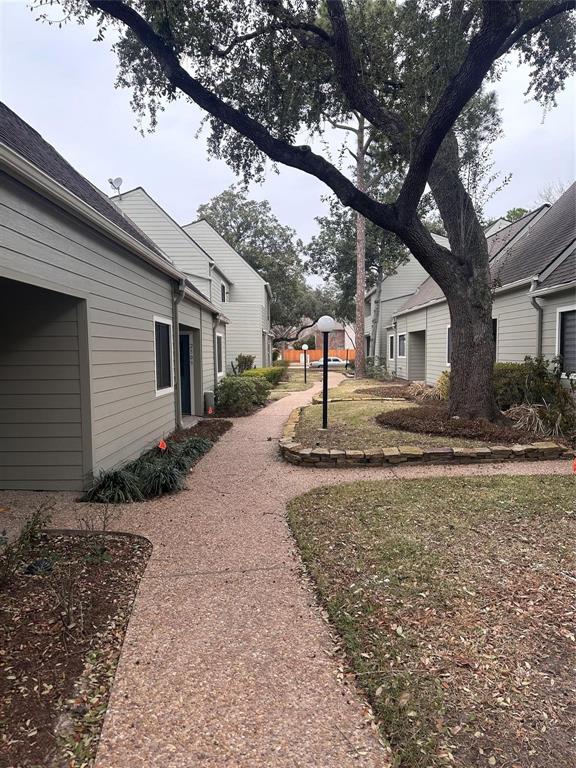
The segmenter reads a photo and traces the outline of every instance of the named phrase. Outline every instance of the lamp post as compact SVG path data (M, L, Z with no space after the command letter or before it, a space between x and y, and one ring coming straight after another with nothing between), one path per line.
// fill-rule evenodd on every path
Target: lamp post
M304 382L306 385L307 381L307 351L310 347L306 344L303 344L301 348L303 350L304 354Z
M334 330L335 326L335 320L326 314L325 316L320 317L316 325L317 330L323 333L323 399L322 422L322 429L327 429L328 425L328 355L329 349L328 344L330 331Z

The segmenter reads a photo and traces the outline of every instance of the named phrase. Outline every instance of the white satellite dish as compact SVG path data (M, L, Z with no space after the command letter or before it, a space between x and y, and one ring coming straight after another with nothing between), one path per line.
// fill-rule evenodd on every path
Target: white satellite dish
M115 189L118 193L120 192L120 188L124 180L120 177L114 177L116 178L111 178L108 180L113 189Z

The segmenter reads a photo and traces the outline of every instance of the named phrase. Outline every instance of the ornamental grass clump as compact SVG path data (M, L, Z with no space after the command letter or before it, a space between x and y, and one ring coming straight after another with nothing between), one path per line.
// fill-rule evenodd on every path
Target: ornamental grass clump
M139 477L140 485L145 498L155 498L165 494L174 493L184 488L185 471L182 470L175 461L167 457L163 457L155 460L143 463L141 469Z
M111 503L116 504L138 502L144 499L138 475L129 466L120 469L104 471L100 473L98 477L80 500L96 503Z

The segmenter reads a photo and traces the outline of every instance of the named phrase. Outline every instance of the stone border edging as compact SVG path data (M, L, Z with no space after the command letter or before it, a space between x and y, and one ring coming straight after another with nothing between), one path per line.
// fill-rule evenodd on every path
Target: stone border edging
M440 464L463 464L529 460L538 461L573 457L575 452L553 441L541 441L526 445L519 444L508 446L488 446L471 449L456 447L433 447L425 449L414 446L403 446L384 448L372 448L364 450L332 449L317 447L307 447L296 441L296 430L303 406L292 411L285 425L282 437L279 442L280 453L285 460L292 464L325 468L393 465L406 462L413 463Z
M328 397L328 403L349 402L389 402L393 401L412 402L406 398L400 397L363 397L350 395L343 397ZM316 394L312 399L312 404L316 405L322 403L322 397Z

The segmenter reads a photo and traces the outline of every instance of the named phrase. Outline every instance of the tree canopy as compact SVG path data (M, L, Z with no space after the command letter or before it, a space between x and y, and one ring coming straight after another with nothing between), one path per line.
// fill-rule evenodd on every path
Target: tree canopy
M443 290L450 308L452 323L452 382L450 408L452 415L497 417L491 366L496 352L491 331L492 289L486 240L473 196L462 179L465 163L462 138L486 85L498 79L514 57L530 71L529 94L549 108L576 65L574 0L341 0L175 0L59 0L68 18L96 17L100 40L114 24L119 36L114 45L119 64L118 84L132 88L134 109L154 124L164 104L182 95L207 112L209 152L222 158L244 178L261 178L266 158L299 169L324 181L344 206L351 207L382 229L396 234ZM326 120L359 113L373 132L374 154L402 168L402 182L395 200L385 201L366 192L328 158L299 142L325 130ZM418 207L428 185L449 239L449 249L435 241L421 219Z
M249 198L245 189L233 185L206 203L199 205L197 216L207 220L227 241L269 284L272 292L271 313L271 322L277 338L290 337L309 321L334 308L334 293L312 289L306 282L304 265L302 260L303 244L297 237L295 231L278 220L267 201L257 201Z

